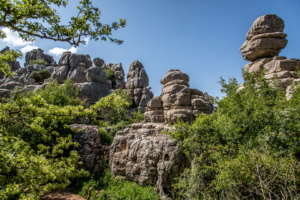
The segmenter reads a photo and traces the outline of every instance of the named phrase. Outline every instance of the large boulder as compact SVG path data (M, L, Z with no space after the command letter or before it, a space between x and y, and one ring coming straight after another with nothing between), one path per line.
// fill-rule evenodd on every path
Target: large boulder
M171 186L175 178L189 163L176 142L165 135L161 135L163 130L169 130L169 126L162 123L138 123L136 124L128 125L126 129L117 133L111 146L110 155L111 170L114 175L124 177L129 180L134 181L143 185L156 184L162 197L166 197L165 193L171 191Z
M73 124L69 126L69 127L74 130L75 133L73 138L75 142L79 143L79 145L76 149L78 152L82 162L85 169L89 170L90 172L94 174L98 172L101 168L101 165L105 164L104 161L109 159L104 157L107 156L108 158L109 152L109 148L108 146L104 146L101 144L101 140L98 127L96 126L87 125L81 124Z
M276 15L269 14L260 17L254 22L252 26L248 32L246 36L246 40L240 48L242 54L245 60L254 61L259 58L278 56L281 50L281 49L285 48L286 44L287 44L287 40L285 39L287 35L283 32L284 26L284 21Z
M99 99L111 94L111 92L105 83L95 82L87 82L83 83L75 83L74 85L80 89L79 96L80 97L83 99L87 99L88 104L91 105L95 104Z
M143 65L140 61L136 60L134 60L131 64L129 68L129 73L128 71L127 77L126 88L130 89L141 88L147 87L149 85L149 81L148 76L145 70Z
M67 65L62 65L64 66L60 66L55 69L50 78L52 80L56 79L58 83L63 83L65 79L66 79L70 69L71 68Z

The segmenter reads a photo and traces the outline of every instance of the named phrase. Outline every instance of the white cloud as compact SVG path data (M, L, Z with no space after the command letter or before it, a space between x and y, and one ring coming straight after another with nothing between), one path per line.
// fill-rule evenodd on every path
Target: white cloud
M30 45L28 45L26 46L22 48L21 47L21 51L24 55L27 51L28 52L34 49L38 49L38 46Z
M83 40L87 43L86 44L87 46L89 42L89 38L88 37Z
M18 32L12 32L9 28L5 27L6 28L2 28L2 31L6 33L6 38L3 39L3 40L7 45L8 46L25 46L31 44L35 43L34 42L30 42L22 41L24 40L20 37Z
M59 56L63 54L63 52L68 51L73 52L71 53L76 53L78 49L79 48L72 47L69 49L65 49L57 47L54 48L49 50L49 53L55 55L55 56Z

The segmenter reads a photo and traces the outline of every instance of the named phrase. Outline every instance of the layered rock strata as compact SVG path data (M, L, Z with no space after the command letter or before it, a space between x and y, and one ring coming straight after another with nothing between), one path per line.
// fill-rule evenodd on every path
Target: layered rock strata
M125 76L124 69L123 71L122 63L119 63L115 64L109 63L104 65L103 68L112 69L115 73L115 83L114 83L110 80L108 80L107 84L110 89L117 89L122 88L120 89L125 89L125 84L126 84L124 80Z
M87 99L88 104L91 105L96 103L99 99L111 94L111 92L106 84L107 82L107 74L103 71L102 66L105 62L103 60L99 58L95 58L93 61L94 65L86 70L86 79L88 82L79 83L75 83L75 87L81 88L80 89L79 96L83 99Z
M149 90L152 88L146 86L150 85L149 84L149 81L148 76L145 70L143 65L140 61L136 60L134 60L131 64L129 68L129 73L128 71L127 78L126 87L131 94L132 100L132 104L134 107L138 107L142 112L145 112L146 107L149 100L153 97L153 93Z
M44 54L44 51L42 49L38 48L39 49L34 49L31 51L27 52L25 58L25 62L24 66L30 65L30 61L39 59L43 60L47 62L49 66L57 66L56 62L53 58L53 57L47 54Z
M60 66L56 68L53 73L50 79L52 79L50 80L56 79L58 83L64 83L62 82L68 78L69 78L75 83L82 83L87 82L86 75L88 67L89 69L92 65L92 62L90 56L86 54L87 55L79 54L72 54L71 52L67 51L62 54L58 64Z
M101 140L98 128L97 126L86 125L80 124L73 124L69 126L69 127L75 131L74 140L75 142L79 143L79 145L76 149L78 152L84 167L86 169L95 174L96 173L101 169L101 165L104 164L104 160L108 160L109 150L109 146L105 146L101 144Z
M145 121L141 123L132 124L127 126L125 130L117 133L111 146L110 155L111 171L117 176L121 176L125 177L129 180L137 182L141 184L156 184L162 199L166 199L166 193L170 192L170 187L174 179L189 163L176 142L167 135L164 134L165 131L172 131L170 125L178 120L189 121L193 120L195 114L204 113L210 113L213 108L209 100L212 97L196 89L190 89L188 84L189 78L186 74L178 70L169 70L160 82L164 84L161 95L152 99L147 103L146 112L144 113Z
M243 58L252 62L247 64L244 68L244 72L255 73L260 73L263 69L265 72L265 78L269 80L275 79L277 76L280 80L283 88L287 88L293 82L291 80L298 81L297 67L300 66L300 59L288 59L283 56L278 56L281 50L286 46L287 42L286 37L288 35L283 32L284 28L284 21L276 15L272 15L268 14L260 17L255 21L248 32L246 36L246 41L240 48Z

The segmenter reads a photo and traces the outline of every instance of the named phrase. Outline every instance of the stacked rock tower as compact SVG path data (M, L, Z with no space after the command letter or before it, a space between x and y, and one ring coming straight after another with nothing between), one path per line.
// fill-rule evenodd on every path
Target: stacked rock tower
M145 115L145 122L164 123L162 122L171 123L176 123L177 119L185 121L194 121L195 116L203 112L208 114L212 112L213 106L209 101L209 97L199 90L189 88L189 76L179 70L169 70L161 80L160 82L164 85L160 96L153 99L148 103Z
M196 89L189 89L189 76L178 70L169 70L161 80L161 83L164 84L161 95L150 100L147 105L144 122L128 125L124 131L117 132L111 147L109 156L111 165L112 172L117 176L123 176L130 180L143 184L156 184L161 196L165 198L165 192L168 192L174 178L184 169L188 162L184 155L175 141L162 132L170 130L170 124L177 122L177 120L190 121L194 120L196 115L202 113L211 113L213 109L213 105L209 102L210 96ZM139 78L137 80L132 83L138 82Z
M265 69L265 78L271 80L278 76L282 84L282 88L287 88L287 92L289 90L288 86L292 84L291 80L298 81L297 68L300 64L300 60L296 59L288 59L283 56L278 56L281 50L286 47L287 43L286 36L288 35L283 32L284 28L284 21L276 15L269 14L260 17L254 22L247 34L245 43L241 46L240 50L245 60L252 61L244 67L244 72L256 73L260 73L262 69Z

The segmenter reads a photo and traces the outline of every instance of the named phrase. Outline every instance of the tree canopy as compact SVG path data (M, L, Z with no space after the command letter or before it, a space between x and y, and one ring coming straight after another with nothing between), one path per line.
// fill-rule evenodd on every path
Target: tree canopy
M104 25L99 22L101 13L99 8L93 6L91 0L81 0L77 6L78 12L76 16L72 17L67 25L61 24L61 18L58 12L53 7L66 7L68 3L68 0L0 0L0 27L8 27L13 31L17 31L24 41L33 41L35 37L48 39L56 41L68 42L72 45L77 46L80 44L86 44L85 37L89 37L97 41L100 39L106 41L107 39L117 44L123 44L122 40L111 38L112 30L116 30L126 25L126 20L120 18L119 22L114 22L110 25ZM2 39L6 37L5 33L0 29L0 38Z

